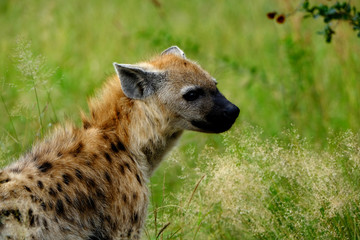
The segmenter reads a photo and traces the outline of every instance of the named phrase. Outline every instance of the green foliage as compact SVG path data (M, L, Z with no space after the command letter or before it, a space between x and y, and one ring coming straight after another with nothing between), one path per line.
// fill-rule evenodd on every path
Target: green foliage
M314 18L322 17L325 24L326 24L324 30L320 33L324 35L326 42L330 43L335 32L331 25L335 21L345 21L349 22L352 26L354 31L357 31L357 35L360 39L360 13L355 6L351 6L350 1L341 3L337 2L334 4L329 6L324 4L315 5L310 8L310 0L305 0L303 4L302 3L302 8L305 12L310 14L304 17L311 16Z
M325 24L325 26L322 31L320 31L317 33L324 35L326 42L330 43L335 33L333 25L336 20L337 24L340 21L348 22L352 27L355 32L357 32L357 35L360 39L360 13L357 9L356 6L352 6L350 1L340 3L338 0L335 4L328 6L330 5L319 3L321 4L316 4L310 7L310 0L304 0L302 4L292 13L286 15L282 14L279 14L275 11L266 13L269 19L276 19L276 22L280 24L284 23L287 16L292 16L295 12L302 11L306 13L305 18L312 17L316 19L322 17Z

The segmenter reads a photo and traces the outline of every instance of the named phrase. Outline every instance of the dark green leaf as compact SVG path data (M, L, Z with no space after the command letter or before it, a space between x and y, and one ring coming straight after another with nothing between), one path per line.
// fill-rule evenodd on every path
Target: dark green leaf
M308 1L304 1L303 5L301 6L306 10L310 9L309 8L309 2Z

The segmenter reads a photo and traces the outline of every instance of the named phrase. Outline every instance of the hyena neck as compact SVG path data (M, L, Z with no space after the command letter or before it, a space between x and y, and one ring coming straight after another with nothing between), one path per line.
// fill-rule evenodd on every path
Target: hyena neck
M179 129L175 129L171 127L171 122L169 113L167 113L165 108L158 103L155 99L149 99L145 101L133 100L126 97L123 92L118 78L114 77L107 82L100 95L100 97L90 100L89 104L91 115L90 119L83 118L83 124L85 129L92 127L97 128L103 133L110 132L116 134L129 152L137 162L144 175L149 179L153 172L159 164L165 155L175 144L181 135L183 131Z
M145 168L149 178L162 160L166 154L175 144L183 132L182 130L172 128L169 115L161 105L154 99L150 99L145 102L141 101L136 101L134 105L133 111L130 117L131 121L129 125L129 144L131 151L137 156L138 162Z

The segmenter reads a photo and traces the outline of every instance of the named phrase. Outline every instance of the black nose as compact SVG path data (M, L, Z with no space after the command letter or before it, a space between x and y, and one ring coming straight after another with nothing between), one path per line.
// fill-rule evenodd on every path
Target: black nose
M236 119L238 116L240 112L240 109L236 106L232 104L230 106L226 107L225 111L223 113L226 118L232 119Z

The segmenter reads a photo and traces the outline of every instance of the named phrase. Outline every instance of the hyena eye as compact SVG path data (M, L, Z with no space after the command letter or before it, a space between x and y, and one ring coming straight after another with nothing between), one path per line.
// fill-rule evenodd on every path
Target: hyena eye
M201 94L201 90L199 89L195 90L191 90L184 94L183 97L186 101L193 101L199 98Z

